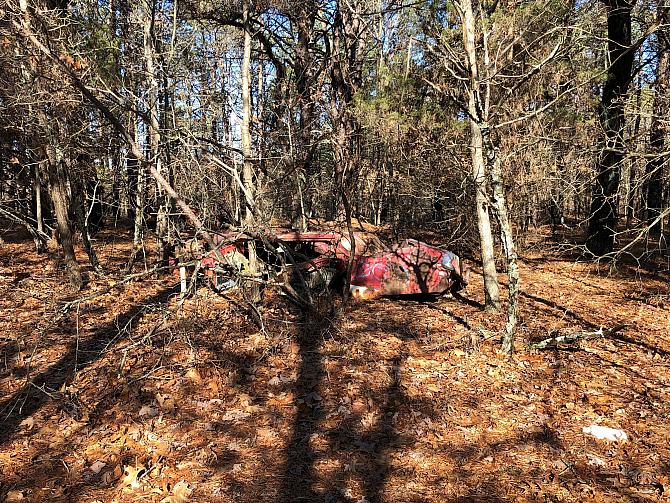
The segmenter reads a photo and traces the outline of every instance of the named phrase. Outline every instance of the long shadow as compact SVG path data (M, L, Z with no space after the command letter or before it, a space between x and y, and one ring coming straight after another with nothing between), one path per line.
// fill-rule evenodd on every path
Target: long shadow
M589 351L588 354L598 359L601 364L607 364L627 375L632 379L636 379L642 382L653 383L657 386L663 388L670 388L670 385L658 381L635 370L630 367L607 358L597 353ZM576 353L583 352L584 349L577 347L572 348L568 347L563 348L559 346L556 351ZM613 335L612 338L616 338Z
M440 300L439 296L428 294L415 294L413 295L391 296L387 296L397 302L414 302L424 305L430 309L446 314L468 330L472 330L471 326L466 319L446 309L434 305ZM458 293L452 295L457 302L479 309L483 309L484 306L478 302L464 297Z
M602 327L587 320L580 314L566 307L548 299L524 292L520 292L521 296L542 304L559 311L588 328L596 331ZM630 337L619 333L608 335L608 338L639 347L643 349L657 353L662 356L670 356L670 351L661 348Z
M323 333L328 327L333 314L331 305L328 313L304 310L301 316L301 329L296 337L299 347L300 366L294 389L295 395L298 400L296 415L293 422L291 438L288 443L277 502L315 501L320 495L310 487L315 479L314 466L316 455L310 444L310 436L317 431L319 423L324 418L324 411L317 397L319 386L325 376L325 371L320 350L323 338Z
M357 457L362 457L361 469L358 473L362 484L365 500L374 503L384 501L384 489L392 473L390 462L392 450L404 444L411 445L415 439L400 435L393 424L394 418L403 408L411 408L425 412L425 417L433 416L432 402L426 399L410 398L403 392L401 384L401 368L407 356L403 351L390 361L390 383L383 392L376 396L381 402L379 418L372 430L361 433L356 431L359 427L360 415L353 414L335 430L330 433L340 440L339 449L341 459L353 460L355 466ZM359 501L346 497L342 487L338 487L347 476L346 469L335 475L330 482L332 489L331 494L336 494L340 501L348 502Z
M589 328L596 330L601 327L587 320L578 313L551 300L521 291L518 293L523 297L534 301L560 311L567 316Z
M139 394L121 399L125 387L154 364L146 361L143 366L123 375L114 386L108 388L96 397L97 403L88 413L89 417L86 427L88 431L92 432L114 422L106 413L120 406L125 416L137 419L138 413L142 406L155 400L150 391L143 391ZM46 471L53 477L67 477L67 467L58 460L77 450L78 445L69 443L71 439L66 438L41 449L33 458L41 460L34 464L28 463L10 478L0 481L0 501L4 487L22 487L30 493ZM264 494L275 472L257 473L255 483L249 484L231 472L232 466L242 460L240 453L217 445L216 457L206 465L213 471L226 471L225 490L251 493L250 501L262 501L258 496ZM78 496L88 489L98 489L111 486L101 480L102 474L93 475L88 473L83 477L75 477L72 483L65 486L65 493L59 498L52 498L57 501L79 501ZM207 338L200 340L202 346L210 348L226 369L243 370L255 359L250 354L223 350ZM245 423L238 425L230 422L212 420L210 424L213 436L220 433L237 438L242 441L252 437L254 425ZM156 462L158 455L129 446L122 451L122 456L108 466L105 470L118 466L132 465L138 462L146 466ZM189 425L203 419L203 414L180 409L178 414L182 422ZM206 451L211 439L210 435L199 435L191 446L196 450ZM233 386L249 393L253 383L242 377ZM156 336L150 343L155 350L153 354L159 353L166 340ZM144 304L155 302L160 296L145 300ZM266 466L271 466L271 455L267 456ZM127 313L124 317L132 317L133 313ZM48 460L41 459L48 453ZM187 379L184 386L190 386Z
M398 356L393 359L391 369L391 382L386 391L380 419L374 430L364 437L363 441L374 445L377 441L375 452L376 456L375 463L375 469L364 481L365 493L371 503L382 501L382 492L389 475L389 467L387 451L396 441L397 435L392 424L392 419L396 409L395 401L403 396L401 385L401 379L400 370L405 356Z
M285 461L277 502L311 501L352 501L340 487L342 477L346 477L343 471L323 482L326 486L323 495L311 486L318 480L314 468L317 455L310 445L310 437L319 431L319 425L325 414L320 402L313 398L326 375L322 361L323 356L320 351L324 330L329 328L333 315L332 311L327 313L305 312L302 317L302 329L298 336L301 361L297 380L294 390L299 403L286 453ZM389 473L388 463L384 454L395 442L396 437L392 421L396 407L402 396L400 369L402 364L402 356L396 356L391 363L391 382L380 398L382 404L379 420L372 430L363 434L356 434L354 424L361 418L354 414L348 420L349 427L341 426L328 432L328 436L338 440L338 454L341 459L347 459L362 451L374 457L374 468L361 474L366 497L371 502L381 501L381 494Z
M631 344L655 353L657 353L662 356L669 356L670 352L657 346L651 345L639 340L636 340L628 336L618 333L616 333L609 336L609 338L625 343Z
M433 304L439 302L442 297L440 294L429 293L427 294L420 293L418 294L388 295L384 297L397 302L413 302L421 304ZM472 299L467 298L457 292L452 294L453 298L460 303L479 309L484 309L484 305Z
M484 304L481 303L472 299L467 298L463 296L460 293L456 292L452 294L454 299L471 307L484 310L483 309L485 308Z
M455 320L458 323L468 330L472 330L471 326L466 319L461 316L457 315L446 309L432 305L428 305L429 309L435 310L448 316Z
M8 442L16 431L22 419L33 414L56 396L51 390L59 390L72 376L75 366L79 370L84 369L97 360L105 348L118 334L117 326L126 326L149 305L166 302L169 296L177 291L176 286L164 289L139 304L132 307L123 314L111 322L97 329L94 334L84 340L72 341L64 355L55 363L45 370L34 377L23 387L15 392L10 396L0 402L0 409L2 413L0 425L0 445Z
M353 412L336 427L329 431L329 437L336 441L339 459L351 463L333 474L327 482L328 488L325 501L350 503L363 500L353 499L342 486L343 482L352 475L348 471L348 466L354 465L353 472L358 474L364 494L365 501L372 503L384 501L384 489L392 472L389 451L403 444L412 444L414 439L405 438L398 433L394 425L394 419L401 410L407 408L424 412L425 417L433 417L433 400L407 396L403 391L401 370L408 356L401 346L396 355L389 362L390 383L381 391L373 394L373 398L380 404L378 418L374 426L369 431L359 432L362 414ZM395 332L404 341L412 338L402 335L406 327L402 326L395 329L387 328L389 332ZM362 457L362 464L356 463Z
M434 414L434 404L432 399L413 398L406 395L401 384L401 369L407 355L402 348L388 363L390 382L383 390L374 393L374 399L379 405L378 419L371 429L360 433L361 413L352 413L337 426L326 432L322 431L320 424L325 414L318 403L310 403L309 397L318 387L325 376L320 349L325 317L314 323L316 312L303 316L303 329L299 337L301 361L299 377L295 388L297 397L302 399L293 426L292 435L288 445L280 492L277 501L317 501L353 503L353 499L341 484L353 475L348 466L354 465L353 473L357 473L364 492L365 500L372 503L384 501L384 489L392 473L389 452L405 442L411 445L414 440L401 437L394 426L394 420L401 409L421 410L427 418ZM317 455L310 445L310 437L316 433L324 433L335 443L337 457L348 464L320 481L323 488L321 492L315 490L311 485L318 482L314 468ZM385 331L394 332L402 339L410 339L402 335L407 327L399 326L394 329L386 326ZM357 465L358 458L363 458L362 464Z
M619 257L616 262L617 272L614 274L633 279L636 278L658 281L663 276L668 276L667 272L659 268L658 264L652 260L636 259L628 257ZM597 266L593 259L582 254L560 251L557 255L534 258L535 257L521 256L519 258L530 265L536 264L541 265L548 263L559 263L568 262L585 264L586 265ZM591 287L598 288L604 290L604 288L583 282L575 278L570 278L576 281L586 284ZM602 267L606 266L610 262L606 262L599 265Z

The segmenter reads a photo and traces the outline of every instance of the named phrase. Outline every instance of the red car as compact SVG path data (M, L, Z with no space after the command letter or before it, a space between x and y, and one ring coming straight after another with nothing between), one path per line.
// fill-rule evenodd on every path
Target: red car
M350 280L351 293L356 297L365 299L386 295L436 294L460 290L469 282L469 267L451 252L412 239L390 246L385 245L376 236L356 231L354 257ZM328 283L346 273L351 247L347 232L302 232L278 229L267 239L273 244L274 252L269 252L260 240L256 240L258 254L266 269L280 270L285 264L294 270L299 270L308 280L309 285ZM220 290L235 285L235 274L248 270L248 261L246 257L246 246L252 237L237 234L229 236L222 235L218 254L224 261L218 260L213 250L201 257L201 265L214 288ZM281 260L276 255L285 255Z
M460 290L469 282L469 268L452 252L434 247L420 241L410 239L392 247L390 251L355 258L350 281L352 292L356 297L367 298L384 295L437 294Z

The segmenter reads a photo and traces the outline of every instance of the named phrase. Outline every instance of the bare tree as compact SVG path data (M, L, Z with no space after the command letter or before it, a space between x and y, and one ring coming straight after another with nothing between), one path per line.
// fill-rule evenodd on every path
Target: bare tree
M471 0L463 0L454 4L460 12L465 52L467 58L468 78L469 84L466 91L467 95L467 111L469 116L472 175L475 193L475 202L485 288L485 305L488 310L500 310L500 297L495 260L494 245L489 212L489 195L487 187L487 172L484 159L484 138L482 129L488 134L488 108L490 98L488 94L490 87L483 86L480 78L475 40L477 34L475 17Z
M251 46L252 42L250 20L250 11L249 0L244 0L243 9L244 42L241 75L242 99L243 103L241 133L241 143L244 160L242 182L243 180L245 201L244 210L244 223L249 229L254 227L254 211L255 201L253 200L255 191L252 155L251 123L251 75L250 71L251 59ZM249 271L253 276L258 270L255 244L251 240L248 244ZM258 288L253 282L250 289L252 301L258 301Z
M657 21L661 24L656 36L656 72L653 108L649 134L649 144L651 152L656 155L648 161L646 167L646 205L647 209L646 220L649 225L658 219L651 227L651 233L660 233L662 228L660 216L663 208L663 189L664 171L668 156L662 152L666 147L667 125L667 110L668 104L667 95L670 76L670 28L668 24L670 8L663 0L658 0L657 11Z

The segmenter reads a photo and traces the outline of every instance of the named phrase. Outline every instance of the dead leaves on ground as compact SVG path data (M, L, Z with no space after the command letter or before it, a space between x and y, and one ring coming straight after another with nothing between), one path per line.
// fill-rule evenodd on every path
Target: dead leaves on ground
M193 501L276 501L280 497L309 500L310 493L335 501L343 495L351 501L428 502L462 499L559 500L563 501L661 499L670 486L664 467L670 457L667 435L670 331L666 306L635 292L636 284L606 277L586 278L579 264L549 261L522 268L529 293L555 303L559 308L523 299L521 340L582 328L575 314L596 325L613 318L634 320L637 332L626 333L637 345L610 340L586 342L582 351L520 352L510 361L498 354L496 337L479 338L480 329L494 335L501 321L465 304L442 300L435 304L381 299L341 309L323 333L304 334L307 326L294 309L275 298L268 301L270 337L262 336L233 304L204 290L185 302L181 313L151 339L142 338L162 317L163 306L139 309L128 328L114 323L129 305L140 304L165 286L156 280L128 284L116 299L97 299L80 310L80 343L103 327L121 331L116 342L75 373L69 360L58 369L71 373L58 390L42 389L54 396L18 422L9 442L0 449L5 501L148 501L170 503ZM0 375L0 390L12 394L24 384L21 370L30 366L37 376L54 368L76 341L77 333L67 322L46 333L33 353L42 315L27 291L14 291L0 299L18 321L16 338L0 340L9 368ZM624 443L590 438L581 429L593 425L623 429L630 439ZM27 266L21 285L39 295L31 266ZM643 290L663 299L668 286L648 282ZM46 283L56 285L58 270L42 271ZM466 293L476 299L481 289L476 278ZM13 283L2 276L0 288Z

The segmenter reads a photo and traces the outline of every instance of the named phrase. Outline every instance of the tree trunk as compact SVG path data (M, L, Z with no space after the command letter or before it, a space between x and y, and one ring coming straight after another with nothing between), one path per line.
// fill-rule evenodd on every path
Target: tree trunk
M82 242L90 263L97 274L101 273L102 269L99 263L97 256L90 239L89 227L86 216L87 211L85 203L85 189L83 184L79 180L71 182L72 205L75 215L76 222L82 236Z
M596 256L602 256L612 251L618 218L617 213L617 198L619 187L622 162L624 158L625 110L625 98L631 80L634 57L634 51L630 50L631 40L631 14L632 4L625 0L606 0L608 29L608 52L610 64L607 71L607 78L603 90L601 116L601 123L604 133L604 141L597 165L598 174L593 191L589 223L588 236L586 244L588 250Z
M502 341L502 351L508 354L512 354L514 350L514 339L517 322L518 299L520 282L516 251L511 223L509 218L503 183L501 162L497 155L497 150L493 145L487 129L484 142L487 148L487 160L490 170L492 191L493 195L492 203L500 228L502 242L506 257L508 281L508 312L506 328Z
M39 174L39 165L35 165L34 170L35 200L35 217L38 236L34 238L37 253L41 253L44 248L44 242L38 235L44 235L44 230L42 208L42 197L41 182Z
M342 205L343 215L347 229L350 246L346 269L344 277L344 287L343 292L345 299L349 299L351 274L356 251L356 245L352 222L352 210L349 198L349 186L348 179L354 164L350 148L351 140L348 135L353 133L354 123L347 121L350 111L345 108L338 110L334 99L331 108L335 122L331 139L333 149L335 169L335 181Z
M49 179L51 198L53 203L56 220L58 234L62 249L63 255L69 278L71 284L78 290L83 288L84 282L80 268L75 255L72 228L69 213L69 207L67 183L67 174L62 161L57 154L53 147L47 145L47 170Z
M144 217L146 194L146 178L145 174L146 172L145 163L132 159L128 159L136 163L136 172L134 212L133 250L127 268L131 272L138 255L141 250L143 241Z
M162 172L160 145L161 139L159 117L159 88L156 67L156 47L157 39L154 32L155 22L155 7L152 0L145 0L144 13L143 47L147 81L148 111L149 162L153 164L158 172ZM168 216L170 201L166 196L159 183L156 182L155 191L158 208L156 219L156 231L158 250L158 263L167 264L169 247L167 240L168 226Z
M141 246L143 236L145 193L145 163L141 162L141 157L132 149L127 155L128 197L129 208L131 208L131 214L133 222L133 250L127 266L128 271L132 269ZM138 118L134 112L130 112L128 118L128 125L127 129L130 143L136 144L138 137ZM138 86L134 86L136 92Z
M251 133L250 125L251 117L251 77L250 73L251 53L251 40L249 4L249 0L244 0L243 12L244 32L244 43L241 73L242 96L243 106L241 134L241 144L244 158L243 175L243 183L245 188L244 225L250 229L254 226L254 189ZM253 275L257 272L258 267L255 246L251 239L248 243L249 272ZM251 299L254 303L259 300L259 292L256 284L251 281L250 295Z
M486 168L483 155L483 142L481 122L485 119L482 115L485 111L481 102L479 86L479 76L475 40L476 25L471 0L462 0L460 4L464 42L468 63L470 85L468 91L468 112L470 116L470 137L472 177L474 186L476 210L481 252L485 292L485 308L489 310L500 310L500 299L499 286L495 264L494 244L488 207L489 203L486 179Z
M625 213L626 211L626 219L625 228L630 229L632 225L632 221L635 216L635 204L639 197L640 190L637 186L637 159L633 158L629 164L628 182L626 204ZM635 149L644 149L644 142L639 136L643 111L642 108L642 92L644 75L641 71L638 76L638 80L636 92L635 120L633 128L632 137L635 142ZM640 53L638 64L642 64L642 53Z
M656 82L653 106L653 112L650 127L650 150L658 156L650 159L646 166L646 221L651 226L650 231L656 234L661 231L661 222L651 225L658 218L662 212L663 174L666 157L659 154L664 150L665 146L667 111L668 104L667 95L670 73L670 30L668 26L668 19L670 11L670 7L659 0L658 4L657 17L661 25L657 33L657 55Z
M148 105L148 115L147 134L149 146L147 162L152 164L154 169L160 173L161 169L158 147L160 142L160 133L158 119L158 85L156 79L153 42L154 8L151 0L142 3L143 17L143 53L146 70ZM135 195L135 213L133 247L133 251L128 267L130 271L142 248L143 242L144 216L147 193L147 184L145 166L140 162L137 175L137 191ZM164 261L164 254L165 248L162 237L167 225L165 221L166 217L162 200L162 192L158 181L156 191L159 204L156 228L159 244L159 261Z
M122 149L119 143L120 157L119 162L123 165L121 177L122 187L120 191L120 215L124 222L135 221L135 204L137 192L137 175L139 167L139 161L129 149ZM110 27L115 33L117 22L121 40L131 40L134 36L132 27L133 7L130 0L118 0L119 15L118 17L110 12L110 22L114 24ZM129 76L132 93L131 105L124 119L125 128L134 142L137 138L136 115L135 111L138 107L136 98L138 91L137 78ZM122 82L123 76L122 68L131 64L137 57L135 46L135 44L123 44L123 51L113 51L115 59L115 78Z
M301 230L307 230L309 217L313 206L310 195L311 191L310 183L313 176L313 160L314 148L312 144L312 131L315 113L315 100L313 96L316 63L310 48L313 35L317 9L314 0L307 0L300 4L296 22L297 32L297 43L295 49L295 72L296 98L299 111L298 127L296 137L297 141L295 161L296 179L298 198L293 200L294 207L293 214L299 218Z

